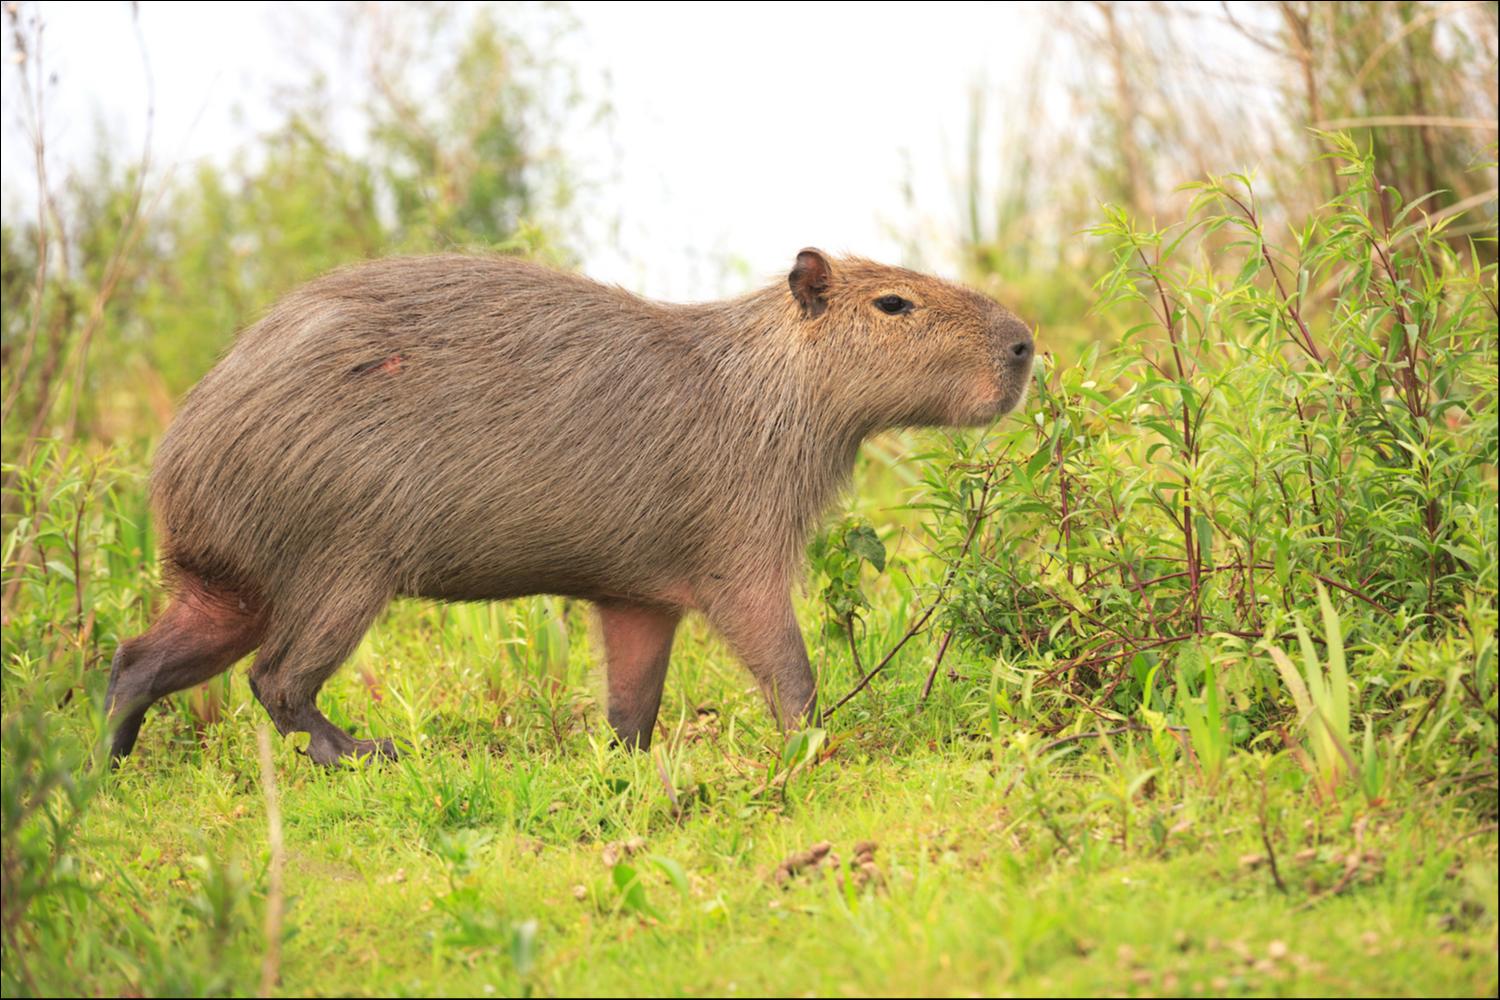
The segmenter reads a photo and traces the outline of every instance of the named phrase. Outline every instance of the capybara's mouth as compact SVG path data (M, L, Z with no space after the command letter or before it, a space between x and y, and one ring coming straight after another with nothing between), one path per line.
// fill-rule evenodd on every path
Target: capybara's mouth
M1016 383L1002 383L997 386L997 391L979 406L974 419L965 422L972 426L983 425L994 421L1020 408L1026 399L1030 381L1029 377Z
M1019 392L1003 390L983 398L970 406L967 413L959 413L952 422L956 426L979 427L989 424L1011 412L1020 404L1024 395L1024 389Z

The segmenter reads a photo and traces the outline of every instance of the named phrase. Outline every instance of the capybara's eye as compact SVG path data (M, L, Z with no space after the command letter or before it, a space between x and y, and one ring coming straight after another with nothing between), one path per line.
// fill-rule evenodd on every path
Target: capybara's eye
M897 295L888 295L877 299L874 304L882 311L890 315L897 315L911 312L914 307L913 303Z

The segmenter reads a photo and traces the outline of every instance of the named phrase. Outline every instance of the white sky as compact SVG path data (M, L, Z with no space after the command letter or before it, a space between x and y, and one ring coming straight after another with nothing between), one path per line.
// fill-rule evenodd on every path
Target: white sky
M804 244L898 261L915 245L923 267L950 273L970 88L985 84L988 107L1004 109L1045 35L1044 8L1031 4L664 4L580 3L572 7L582 26L563 51L591 96L607 98L614 111L612 136L586 131L571 137L567 155L587 175L603 179L590 196L585 271L655 297L689 299L719 296L784 272ZM305 79L297 34L317 25L318 5L151 2L140 3L140 24L155 83L154 151L158 162L214 158L277 121L271 98L275 86ZM145 135L145 78L126 3L43 3L46 64L57 80L49 93L49 142L55 170L92 150L96 121L135 150ZM23 197L30 165L18 126L13 66L4 67L4 211L28 210ZM909 176L918 218L910 218L901 187Z

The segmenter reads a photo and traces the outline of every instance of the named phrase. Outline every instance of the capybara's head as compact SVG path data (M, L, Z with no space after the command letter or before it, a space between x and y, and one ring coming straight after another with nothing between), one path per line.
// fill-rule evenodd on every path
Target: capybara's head
M811 363L819 365L837 384L837 391L859 394L868 411L891 425L982 425L1018 407L1026 396L1035 352L1032 334L1018 318L996 302L970 289L927 275L858 258L830 258L814 248L800 251L787 280Z

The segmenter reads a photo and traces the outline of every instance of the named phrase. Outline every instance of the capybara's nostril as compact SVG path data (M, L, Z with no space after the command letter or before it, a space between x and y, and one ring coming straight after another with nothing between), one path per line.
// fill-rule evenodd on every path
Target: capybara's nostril
M1030 329L1018 319L1012 316L1004 315L993 331L993 343L998 355L997 359L1002 364L1018 368L1030 364L1034 354L1034 340Z

